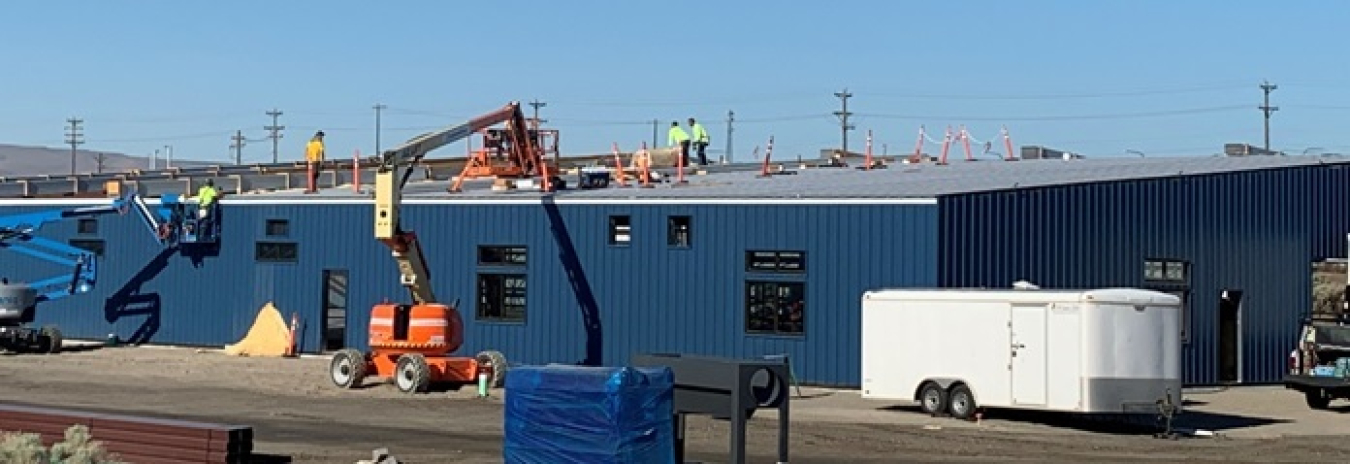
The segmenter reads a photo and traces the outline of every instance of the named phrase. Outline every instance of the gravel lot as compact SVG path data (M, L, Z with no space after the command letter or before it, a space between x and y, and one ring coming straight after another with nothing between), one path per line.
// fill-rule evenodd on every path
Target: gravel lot
M471 391L405 396L388 384L352 391L339 390L326 379L326 358L234 358L212 350L142 347L67 352L54 356L0 356L0 399L44 405L254 425L258 452L291 457L297 463L348 463L368 457L372 448L385 447L409 463L501 462L502 392L492 399L473 399ZM893 405L861 400L855 391L803 389L804 397L793 400L792 463L967 462L989 461L1056 462L1208 461L1213 462L1343 462L1350 457L1350 418L1338 411L1311 412L1296 393L1273 387L1253 387L1221 391L1196 391L1187 396L1194 404L1178 426L1214 430L1219 437L1158 440L1144 433L1090 427L1055 416L993 412L979 424L924 417L908 405ZM691 417L688 433L689 459L724 462L727 431L724 423ZM773 462L776 419L771 411L756 413L750 434L752 462Z

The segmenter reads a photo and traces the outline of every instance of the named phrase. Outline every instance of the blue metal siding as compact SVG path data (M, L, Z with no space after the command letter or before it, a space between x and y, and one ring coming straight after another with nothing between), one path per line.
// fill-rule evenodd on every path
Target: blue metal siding
M749 205L565 204L552 207L536 205L411 205L404 207L402 222L420 236L440 300L459 300L467 334L462 353L499 349L514 363L581 362L592 346L605 364L624 364L635 351L672 351L737 356L789 353L800 382L850 386L860 385L860 295L876 287L937 285L937 208L933 205ZM248 330L260 306L272 300L287 317L298 311L306 330L301 335L302 351L314 352L321 344L323 269L346 269L349 273L347 345L364 349L369 306L385 299L407 301L407 292L398 285L398 271L387 250L372 239L370 205L226 205L223 209L222 253L195 269L187 258L174 256L138 288L141 295L158 295L159 325L152 342L208 346L235 342ZM146 316L127 316L112 324L100 316L102 304L155 256L157 248L134 217L104 216L99 235L109 239L97 290L43 306L39 323L58 323L71 337L101 337L112 331L127 338ZM806 254L806 335L798 337L745 335L745 250L804 250ZM475 321L477 245L527 245L527 320L524 324ZM254 240L291 240L299 243L299 263L266 264L254 262ZM693 249L673 249L667 246L667 215L692 215ZM633 241L626 247L608 245L608 216L631 214ZM37 275L5 254L0 257L0 271L10 275L45 277L66 271L49 268ZM263 237L266 219L289 219L289 238ZM76 227L72 221L47 227L42 234L55 240L72 237ZM589 337L582 308L596 307L601 323L597 337ZM20 211L16 208L0 208L1 215ZM579 265L568 266L572 254Z
M1311 298L1310 262L1315 258L1344 252L1345 214L1346 170L1298 168L1147 180L1089 184L954 196L941 199L941 243L940 280L943 286L1006 286L1021 278L1049 287L1092 287L1129 286L1146 287L1142 265L1148 257L1190 261L1189 342L1184 347L1184 377L1188 384L1210 384L1218 382L1218 307L1222 289L1244 290L1240 319L1242 380L1253 384L1279 381L1301 317L1307 314Z

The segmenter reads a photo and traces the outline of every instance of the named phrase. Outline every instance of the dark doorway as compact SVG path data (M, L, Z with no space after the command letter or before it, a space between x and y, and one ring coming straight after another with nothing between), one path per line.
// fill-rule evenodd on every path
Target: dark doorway
M346 269L329 269L323 271L324 292L323 296L324 346L324 351L333 351L345 348L347 312L348 274Z
M1240 383L1240 373L1241 369L1240 356L1241 347L1240 320L1242 296L1242 290L1224 290L1220 296L1218 318L1218 340L1219 382L1224 383Z

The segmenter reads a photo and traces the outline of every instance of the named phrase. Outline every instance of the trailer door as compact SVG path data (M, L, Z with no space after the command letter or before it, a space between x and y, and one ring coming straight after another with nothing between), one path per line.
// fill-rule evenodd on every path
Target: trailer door
M1011 369L1012 399L1014 405L1045 405L1047 394L1047 320L1048 304L1012 304L1011 309Z

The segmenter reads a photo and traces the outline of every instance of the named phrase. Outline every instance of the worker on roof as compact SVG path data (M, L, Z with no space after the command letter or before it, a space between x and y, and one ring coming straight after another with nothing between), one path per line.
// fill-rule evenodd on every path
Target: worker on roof
M219 191L215 188L213 180L209 179L199 189L196 196L198 202L199 218L206 219L209 215L219 196Z
M668 132L668 146L674 147L677 146L680 148L680 159L683 166L689 166L688 158L690 143L690 137L679 125L679 121L672 121L671 126Z
M324 132L319 130L306 145L306 160L309 165L309 187L313 189L317 189L317 179L319 170L319 166L325 159Z
M706 156L706 148L709 144L710 138L708 133L704 126L691 117L687 121L693 133L693 146L695 147L699 162L699 165L704 166L708 164Z

